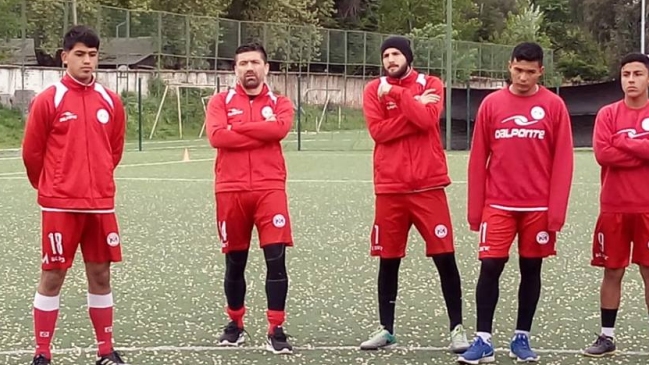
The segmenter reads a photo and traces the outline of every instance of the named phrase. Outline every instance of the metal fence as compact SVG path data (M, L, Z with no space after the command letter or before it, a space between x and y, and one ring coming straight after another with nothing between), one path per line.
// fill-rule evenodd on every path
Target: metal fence
M236 47L243 42L255 40L265 45L271 64L271 83L276 90L290 97L296 106L295 142L302 149L372 149L372 144L366 132L361 110L363 87L367 81L381 72L380 44L389 35L369 32L319 28L312 26L243 21L176 14L158 11L133 10L103 6L79 6L74 13L70 0L54 0L38 3L27 0L4 0L5 23L0 25L0 63L21 65L20 85L15 90L33 89L38 92L45 77L28 74L36 66L52 66L60 69L59 55L63 35L72 25L75 14L79 23L94 27L101 35L100 67L114 69L107 86L129 93L135 93L135 80L139 77L132 69L146 70L146 97L161 98L159 94L150 94L152 83L170 77L177 83L227 86L232 80L231 69ZM455 88L474 89L501 87L508 74L507 65L513 46L457 41L452 41L452 75L446 75L446 44L443 35L436 38L412 38L415 66L419 71L440 76L446 82L451 81ZM204 117L201 103L211 92L175 88L185 101L180 112L170 110L181 104L165 102L161 124L165 122L164 113L175 117L168 119L171 124L187 124L199 130ZM544 84L554 86L560 81L555 72L553 53L550 49L546 53ZM152 128L156 111L145 109L145 125ZM457 123L468 125L459 140L469 133L469 119L444 126L455 130ZM152 101L148 104L158 106L162 100Z
M106 58L112 57L109 62L147 63L155 68L206 70L230 69L229 61L233 60L236 47L244 41L257 40L264 44L275 67L282 70L363 76L378 75L381 65L380 44L388 35L378 33L320 28L313 26L242 21L176 14L158 11L133 10L103 6L79 7L77 8L78 22L95 27L107 44L119 45L110 48ZM72 1L56 0L38 5L25 0L6 0L11 4L7 17L13 21L0 27L4 39L14 38L13 49L5 44L5 53L16 53L21 40L36 40L33 47L43 49L48 55L55 55L62 36L73 23ZM457 41L452 41L453 82L467 82L470 77L501 80L506 77L506 66L513 46ZM440 75L444 74L446 46L442 35L441 39L412 38L416 67L425 72ZM548 75L554 76L553 53L548 49L546 67ZM21 63L29 63L30 57L23 57ZM444 75L445 81L450 79L449 75ZM137 55L143 56L139 61Z

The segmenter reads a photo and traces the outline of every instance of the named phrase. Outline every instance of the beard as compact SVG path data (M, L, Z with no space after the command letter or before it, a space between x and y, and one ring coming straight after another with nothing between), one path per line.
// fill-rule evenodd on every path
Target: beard
M385 69L386 74L391 77L394 78L398 78L396 79L403 77L406 73L408 69L408 64L405 64L401 66L396 70L394 71L390 71L387 69Z
M261 81L259 77L255 74L247 74L249 75L244 75L244 76L241 81L242 86L247 89L254 89L258 87L261 83Z

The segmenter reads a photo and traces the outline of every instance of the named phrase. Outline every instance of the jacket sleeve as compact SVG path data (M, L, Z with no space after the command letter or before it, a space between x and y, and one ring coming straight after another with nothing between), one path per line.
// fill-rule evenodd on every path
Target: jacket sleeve
M630 168L641 166L643 162L641 159L622 149L613 145L613 138L615 134L613 123L609 109L600 109L596 117L593 136L593 147L595 158L599 165L603 167Z
M225 108L225 103L222 93L211 97L207 107L206 124L207 134L212 148L237 149L250 149L262 147L265 142L241 134L231 130L228 128L227 115Z
M232 125L232 131L263 141L270 142L275 142L283 140L288 134L292 127L295 113L292 102L287 98L282 96L277 98L277 104L275 110L276 121L264 121L239 123Z
M32 101L28 117L26 124L22 146L22 157L28 178L32 186L37 190L44 163L44 158L51 125L51 120L53 117L54 106L50 104L47 95L42 94L35 97Z
M618 134L613 137L613 143L615 147L619 147L622 151L632 155L632 157L639 159L642 164L645 164L648 159L649 161L649 139L643 138L632 138L625 134Z
M424 105L420 103L409 89L397 86L393 86L390 90L389 95L395 98L398 102L401 110L405 117L419 128L425 130L438 126L444 105L444 85L438 78L429 77L424 90L435 89L434 93L441 97L437 103L431 103Z
M414 124L409 122L404 115L392 118L386 118L383 112L382 107L377 94L376 84L371 83L364 89L363 102L363 112L365 121L372 139L378 144L387 143L409 135L421 132Z
M114 121L115 125L112 131L112 135L110 140L113 157L114 165L116 168L119 164L123 155L125 138L126 126L126 115L123 103L121 99L117 94L113 97L115 108Z
M489 109L488 100L482 103L478 109L469 156L468 167L468 179L467 188L468 192L467 217L471 231L478 231L480 227L485 202L487 169L487 165L491 152L490 145L489 120Z
M554 147L551 174L550 189L548 211L548 230L552 232L559 232L565 223L573 174L574 160L573 140L570 116L566 107L563 101L559 100L556 107L558 109L555 114L553 130Z

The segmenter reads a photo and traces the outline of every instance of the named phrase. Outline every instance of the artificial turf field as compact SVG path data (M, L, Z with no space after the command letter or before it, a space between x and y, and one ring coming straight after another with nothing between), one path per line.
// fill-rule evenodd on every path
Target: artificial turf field
M147 143L142 153L131 143L117 172L118 186L118 215L122 234L124 262L115 266L112 279L116 304L114 333L116 344L130 364L454 364L456 356L447 352L448 322L437 274L431 260L424 257L423 242L413 227L407 257L402 264L396 323L398 349L364 353L356 348L377 327L376 276L378 261L369 257L369 235L373 217L371 151L327 152L286 150L289 202L296 246L288 251L289 289L286 330L296 348L294 356L279 356L263 351L265 328L264 260L255 236L246 277L248 281L246 327L250 335L244 348L225 350L214 345L226 321L222 284L224 264L216 234L213 187L213 152L204 141ZM643 297L643 285L636 267L631 267L624 282L623 304L617 321L619 356L597 360L582 358L578 351L591 343L599 329L598 290L601 272L589 266L591 234L598 210L598 168L590 151L575 152L575 174L567 224L559 235L558 256L548 260L544 267L542 296L533 328L532 344L540 352L542 364L645 364L649 362L649 320ZM31 308L40 266L40 213L17 151L0 156L2 260L0 267L0 364L30 364L33 345ZM54 364L94 364L94 337L87 313L85 278L79 253L63 289L60 315L54 342ZM475 286L479 267L477 257L477 234L469 231L466 222L466 152L450 152L447 159L453 183L447 190L453 215L458 259L463 282L465 324L471 336L475 328ZM518 279L515 249L503 277L495 325L498 364L512 364L505 351L515 323ZM184 147L189 147L190 162L182 162Z

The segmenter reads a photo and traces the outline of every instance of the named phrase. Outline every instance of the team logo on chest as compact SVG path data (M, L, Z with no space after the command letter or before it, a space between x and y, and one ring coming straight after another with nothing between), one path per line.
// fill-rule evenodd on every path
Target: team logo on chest
M545 130L541 128L528 128L542 121L546 116L545 110L540 106L534 106L530 111L531 119L526 116L521 114L508 117L502 120L499 124L508 124L508 126L514 125L514 128L500 128L495 130L495 138L498 139L525 138L523 139L544 139L545 134Z
M629 128L623 129L618 131L617 134L626 134L630 138L638 138L643 137L649 135L649 118L645 118L641 121L640 125L641 129L640 132L633 128Z
M270 118L274 113L272 107L268 106L264 106L261 111L262 116L266 119Z
M96 115L97 119L100 123L104 124L108 123L109 119L109 115L108 111L102 108L98 110Z

